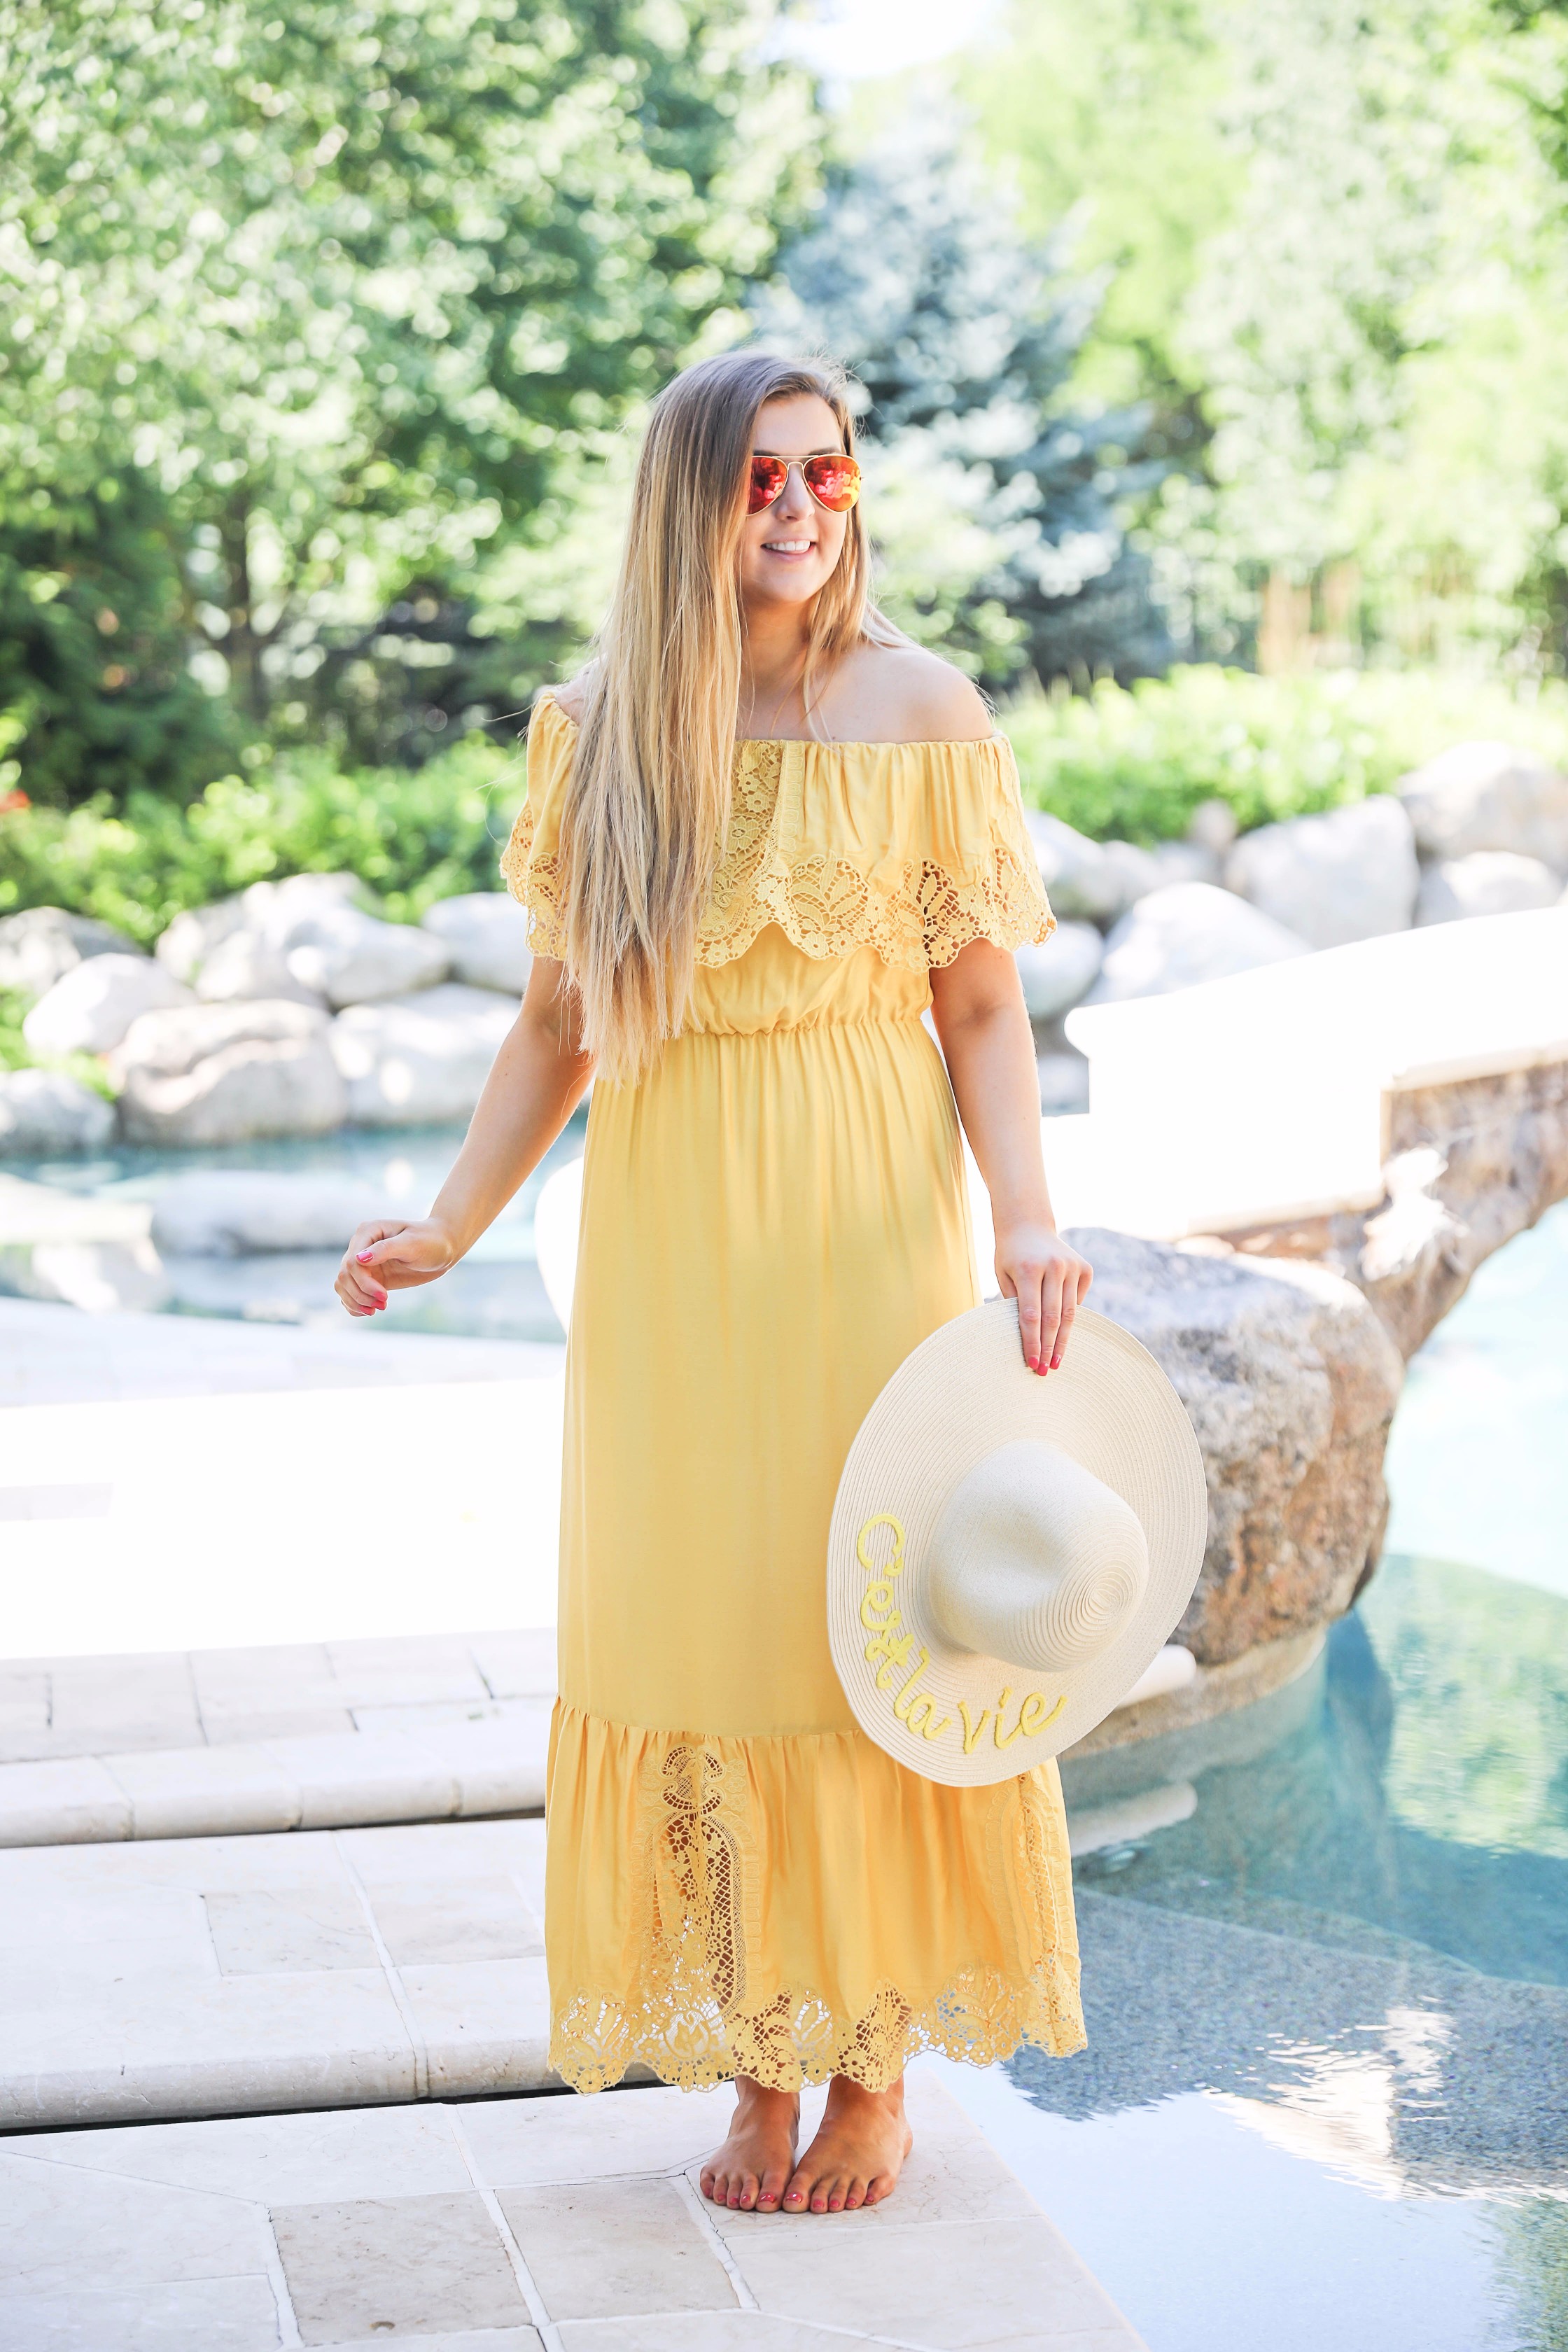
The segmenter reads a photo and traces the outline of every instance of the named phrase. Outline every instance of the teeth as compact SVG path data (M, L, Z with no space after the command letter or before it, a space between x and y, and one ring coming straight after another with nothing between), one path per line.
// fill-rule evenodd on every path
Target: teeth
M808 551L815 543L806 540L764 542L767 551L795 552Z

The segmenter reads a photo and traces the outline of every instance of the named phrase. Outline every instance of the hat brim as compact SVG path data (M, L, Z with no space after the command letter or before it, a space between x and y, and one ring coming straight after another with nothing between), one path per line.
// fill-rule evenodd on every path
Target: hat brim
M1016 1301L994 1299L944 1324L909 1355L878 1397L850 1445L830 1525L827 1567L828 1628L835 1667L859 1727L901 1765L948 1786L987 1785L1015 1776L1077 1742L1104 1718L1146 1670L1181 1619L1197 1581L1206 1544L1207 1498L1202 1453L1179 1396L1152 1356L1115 1322L1080 1308L1063 1366L1043 1380L1022 1361ZM1131 1620L1098 1656L1047 1681L1033 1670L957 1648L932 1630L919 1604L920 1568L942 1508L957 1482L994 1449L1018 1439L1039 1439L1068 1454L1131 1506L1148 1540L1149 1581ZM910 1595L902 1615L915 1644L900 1661L866 1655L877 1643L878 1597L857 1549L866 1522L889 1516L903 1529L903 1570L894 1591ZM867 1540L870 1558L886 1558L892 1532L884 1528Z

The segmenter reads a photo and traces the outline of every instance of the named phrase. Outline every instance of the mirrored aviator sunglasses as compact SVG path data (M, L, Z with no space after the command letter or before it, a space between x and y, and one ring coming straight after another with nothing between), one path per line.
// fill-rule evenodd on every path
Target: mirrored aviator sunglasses
M748 511L754 514L773 505L784 491L791 464L798 465L810 493L822 508L836 513L847 512L858 503L861 489L861 470L855 457L838 451L794 458L772 455L754 455L751 457Z

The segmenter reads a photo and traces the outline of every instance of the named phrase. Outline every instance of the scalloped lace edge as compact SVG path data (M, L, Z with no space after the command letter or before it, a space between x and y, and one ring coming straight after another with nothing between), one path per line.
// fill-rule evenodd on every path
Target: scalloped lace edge
M684 2088L710 2087L741 2073L770 2088L791 2091L840 2074L875 2092L887 2088L921 2050L984 2066L998 2062L1026 2042L1059 2057L1085 2047L1075 1926L1059 1913L1057 1884L1070 1869L1062 1819L1033 1775L1024 1775L998 1913L1020 1909L1028 1925L1029 1966L1016 1977L990 1964L960 1970L924 2005L912 2005L891 1978L881 1980L862 2014L841 2017L813 1986L781 1989L763 2002L748 1999L747 1987L760 1973L759 1876L748 1822L750 1804L743 1763L695 1742L674 1740L649 1755L638 1780L631 1869L633 1982L619 1989L552 1984L551 2065L574 2091L605 2090L639 2064L666 2083Z
M777 924L798 950L816 960L839 958L868 945L888 967L919 971L947 966L973 940L983 937L1009 950L1047 939L1056 928L1035 865L993 826L985 866L960 876L929 856L879 862L873 876L853 861L821 851L790 861L779 846L774 827L783 755L777 743L738 746L730 829L697 943L697 963L711 969L739 959L768 924ZM534 854L535 818L525 802L501 860L501 871L512 893L532 914L534 952L559 960L566 954L566 922L558 857Z

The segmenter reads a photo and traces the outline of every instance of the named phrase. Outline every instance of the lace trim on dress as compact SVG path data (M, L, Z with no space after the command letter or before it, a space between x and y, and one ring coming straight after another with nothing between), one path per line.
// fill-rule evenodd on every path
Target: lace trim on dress
M767 2087L792 2091L839 2073L875 2092L886 2089L923 2049L984 2066L1009 2056L1025 2041L1059 2056L1084 2047L1075 1931L1058 1916L1053 1886L1068 1870L1061 1817L1035 1773L1021 1776L1011 1820L999 1813L987 1860L1004 1912L1019 1907L1031 1965L1020 1979L984 1965L957 1973L933 2000L916 2009L892 1981L879 1983L862 2015L840 2018L812 1985L792 1986L763 2000L748 1998L748 1974L760 1949L759 1874L748 1823L750 1798L744 1764L696 1743L678 1740L646 1756L637 1790L631 1871L633 1980L618 1990L552 1987L552 2066L576 2092L608 2088L637 2063L680 2088L707 2087L742 2073Z
M718 967L743 956L767 924L776 923L797 949L816 959L839 958L869 945L889 967L919 971L948 965L971 941L983 937L1009 950L1047 939L1055 927L1026 838L1009 842L994 823L983 858L963 873L927 856L856 861L824 851L787 856L777 824L784 747L776 741L737 745L730 829L698 938L697 962ZM511 892L534 916L534 952L560 961L565 954L566 927L558 856L534 853L535 819L531 803L524 803L500 865Z

